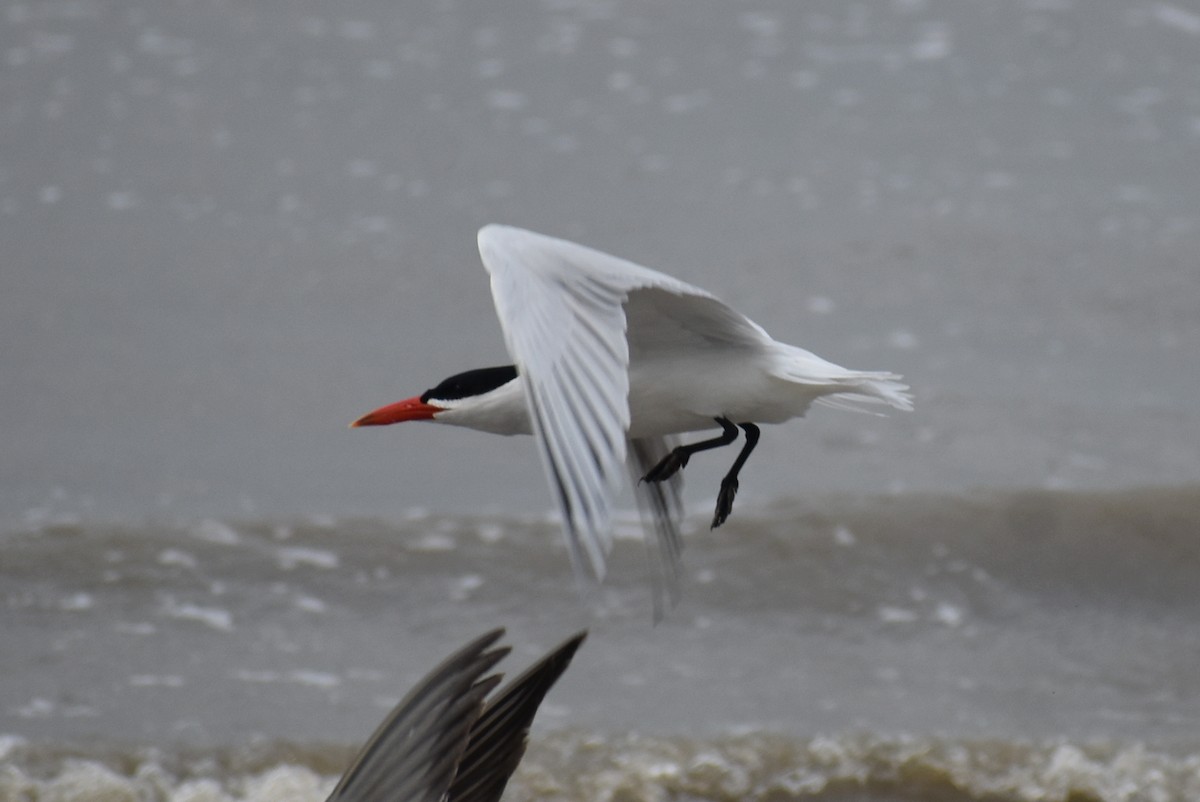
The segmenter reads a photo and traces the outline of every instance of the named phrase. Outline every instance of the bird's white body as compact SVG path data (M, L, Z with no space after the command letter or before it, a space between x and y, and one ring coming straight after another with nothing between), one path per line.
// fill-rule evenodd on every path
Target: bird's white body
M572 328L581 330L580 340L594 339L591 357L626 350L624 364L613 365L628 378L623 399L613 386L592 387L597 403L628 414L625 437L640 438L716 428L715 418L773 424L804 415L813 402L828 395L854 395L860 400L881 401L902 409L911 408L906 389L894 374L848 370L800 348L775 341L765 330L707 293L670 277L578 245L515 228L491 225L479 231L480 249L493 280L493 292L516 297L496 297L498 310L512 309L514 317L500 316L520 377L485 395L447 403L449 410L436 416L437 421L500 434L533 434L526 375L553 374L572 343ZM589 316L585 305L572 309L572 283L598 279L612 295L609 321L603 315ZM540 313L551 317L545 339L528 337L529 319L536 321ZM530 261L547 263L551 286L535 288L534 280L546 277L528 269ZM543 295L547 310L531 309L530 295ZM607 269L592 273L593 265Z
M845 384L817 378L817 370L848 372L804 350L773 342L778 347L732 359L728 353L685 351L629 361L628 373L629 439L717 429L716 418L776 425L804 415L813 402L828 395L848 392ZM533 434L525 380L522 376L486 394L472 397L464 403L443 402L448 408L435 417L438 422L504 435ZM779 378L771 369L774 364L786 365L790 359L796 368L806 368L814 373L814 384Z
M678 467L663 474L672 481L639 481L671 451L677 433L747 424L778 423L803 415L815 401L845 407L868 401L911 410L908 389L894 373L848 370L797 347L775 341L759 326L702 289L628 261L574 243L507 226L489 225L479 231L479 247L516 375L474 390L446 382L454 392L438 393L439 388L364 417L356 426L425 418L504 435L534 433L562 515L575 573L602 578L611 538L611 506L627 462L639 503L658 534L656 585L671 586L677 571L680 542L675 522L680 513Z

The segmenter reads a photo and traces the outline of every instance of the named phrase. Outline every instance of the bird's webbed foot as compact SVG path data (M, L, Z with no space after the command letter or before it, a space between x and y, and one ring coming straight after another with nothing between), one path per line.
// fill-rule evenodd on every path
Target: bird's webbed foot
M650 482L660 482L669 478L687 465L690 455L688 451L682 448L676 448L670 452L644 475L641 481Z
M727 476L721 483L716 505L715 512L710 529L714 529L722 525L731 514L734 500L739 488L738 479L734 476Z

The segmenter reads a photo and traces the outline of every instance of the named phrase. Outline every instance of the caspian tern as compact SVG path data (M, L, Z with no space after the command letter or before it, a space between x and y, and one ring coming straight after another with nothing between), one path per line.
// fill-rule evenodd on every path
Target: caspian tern
M492 648L505 632L499 628L468 643L425 676L385 718L345 772L326 802L497 802L525 752L530 725L544 697L567 667L586 634L585 630L562 643L488 701L484 699L502 679L500 675L483 676L510 651L508 647Z
M665 594L676 599L681 543L676 523L681 514L679 471L696 452L734 443L741 428L747 441L721 483L712 526L720 526L729 516L738 487L738 474L757 443L760 423L779 423L803 415L814 401L847 408L865 400L911 410L909 390L894 373L848 370L805 350L773 340L761 327L704 290L632 262L567 241L508 226L487 225L478 232L478 243L512 364L455 374L421 395L380 408L356 420L351 426L383 425L412 420L428 420L501 434L535 434L547 476L561 512L571 561L577 577L586 582L586 567L601 581L611 543L611 507L626 460L641 510L657 535L658 550L650 550L656 620L660 619ZM679 446L676 434L720 427L719 437Z

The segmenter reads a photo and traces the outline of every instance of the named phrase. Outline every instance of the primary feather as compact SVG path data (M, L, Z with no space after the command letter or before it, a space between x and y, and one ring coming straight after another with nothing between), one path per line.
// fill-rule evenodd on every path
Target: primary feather
M342 776L326 802L497 802L525 752L530 725L544 697L568 665L587 632L580 632L558 646L490 699L487 695L502 681L499 674L487 674L510 650L495 645L505 632L498 628L468 643L427 674L384 719Z

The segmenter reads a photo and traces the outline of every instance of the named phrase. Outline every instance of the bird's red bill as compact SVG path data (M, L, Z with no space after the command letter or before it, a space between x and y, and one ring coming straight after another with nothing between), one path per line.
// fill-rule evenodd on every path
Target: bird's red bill
M413 397L382 407L363 416L351 423L351 427L387 425L400 422L416 420L431 420L437 412L445 411L441 408L424 403L420 397Z

